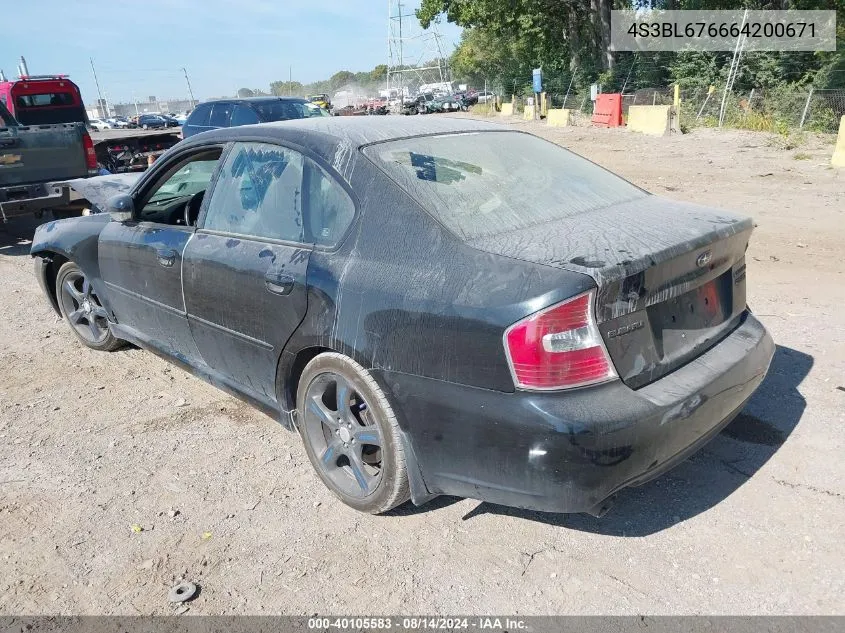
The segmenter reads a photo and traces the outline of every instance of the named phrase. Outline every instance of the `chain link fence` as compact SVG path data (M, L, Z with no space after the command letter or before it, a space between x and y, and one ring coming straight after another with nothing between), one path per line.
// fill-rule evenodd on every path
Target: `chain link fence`
M720 122L725 127L784 133L801 130L836 134L840 120L845 114L845 89L829 89L825 90L785 88L768 90L754 89L746 93L729 93L723 102L722 87L717 86L712 90L708 87L680 90L681 108L680 122L684 128L699 126L719 127ZM589 90L577 86L567 79L557 80L546 81L548 108L567 108L581 114L579 119L588 121L594 109ZM622 93L623 116L627 116L628 108L633 105L670 105L674 103L674 86L649 87ZM526 103L526 87L490 83L487 87L501 97L503 103L513 103L515 113L521 113Z
M845 89L813 90L780 89L767 91L755 89L744 94L729 93L723 102L722 90L697 89L680 91L681 107L681 123L687 127L700 126L718 127L721 119L722 126L763 131L786 133L801 130L836 134L842 116L845 116ZM627 116L628 108L633 105L671 105L674 101L674 85L654 88L645 88L623 94L623 116ZM559 108L566 107L587 115L592 114L593 105L589 92L572 90L564 93L553 92L546 94L550 107Z

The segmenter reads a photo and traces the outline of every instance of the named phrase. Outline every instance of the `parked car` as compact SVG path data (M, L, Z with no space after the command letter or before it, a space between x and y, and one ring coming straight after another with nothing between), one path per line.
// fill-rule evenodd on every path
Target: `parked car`
M143 114L137 117L136 126L145 129L159 129L168 127L168 121L160 115L154 114Z
M183 137L187 138L197 133L214 129L303 118L331 116L326 110L302 98L294 97L255 97L251 98L214 100L202 103L195 108L183 126Z
M479 91L477 94L477 103L487 103L495 100L497 95L495 93L487 91Z
M130 127L129 121L124 117L111 117L105 121L110 124L113 128L125 129Z
M89 126L90 127L98 131L104 131L102 130L112 129L112 125L105 121L100 119L95 118L91 118L88 122Z
M401 111L401 113L406 115L425 114L431 111L430 108L436 98L433 93L425 93L418 95L413 99L404 102Z
M754 223L721 210L657 197L555 144L494 124L466 119L398 120L392 117L329 117L219 130L187 139L169 150L135 183L102 204L107 213L49 223L37 228L32 245L37 275L48 300L81 344L96 350L114 350L125 342L148 348L263 409L299 434L319 478L345 503L365 512L382 513L410 498L418 505L442 493L546 511L603 513L615 492L664 473L720 431L742 408L763 380L774 352L773 340L746 306L745 254ZM93 187L102 195L121 186L108 175L109 185Z
M165 121L167 127L178 127L182 125L177 118L173 116L169 115L160 115Z
M429 106L429 111L442 112L447 112L466 111L468 107L462 97L458 95L448 95L435 99Z

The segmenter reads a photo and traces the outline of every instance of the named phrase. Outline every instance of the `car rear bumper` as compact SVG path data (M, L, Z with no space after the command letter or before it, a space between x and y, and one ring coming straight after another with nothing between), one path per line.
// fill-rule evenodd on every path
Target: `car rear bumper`
M737 328L714 348L663 378L634 391L619 381L562 393L498 392L389 371L374 372L379 380L389 389L427 490L433 495L448 494L541 511L603 513L608 498L625 486L641 484L673 467L718 433L738 413L765 377L774 352L774 343L762 324L748 313Z

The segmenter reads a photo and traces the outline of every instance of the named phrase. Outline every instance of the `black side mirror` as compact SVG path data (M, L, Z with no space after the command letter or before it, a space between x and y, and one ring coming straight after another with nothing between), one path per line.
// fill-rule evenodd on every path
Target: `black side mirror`
M115 221L124 221L132 219L134 212L134 203L132 197L124 193L119 193L108 199L106 212L110 214Z

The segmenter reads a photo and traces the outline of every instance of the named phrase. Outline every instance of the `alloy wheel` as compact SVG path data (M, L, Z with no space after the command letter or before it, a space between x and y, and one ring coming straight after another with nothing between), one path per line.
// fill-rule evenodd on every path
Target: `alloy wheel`
M357 498L364 498L375 492L381 479L382 471L382 448L384 444L380 427L373 418L368 404L359 392L344 377L328 371L316 377L309 386L305 398L303 429L306 441L311 445L317 458L317 465L329 481L346 495Z
M67 274L62 281L60 292L60 299L69 323L84 340L94 344L102 343L109 336L108 316L106 311L100 302L87 278L80 272L75 271Z

